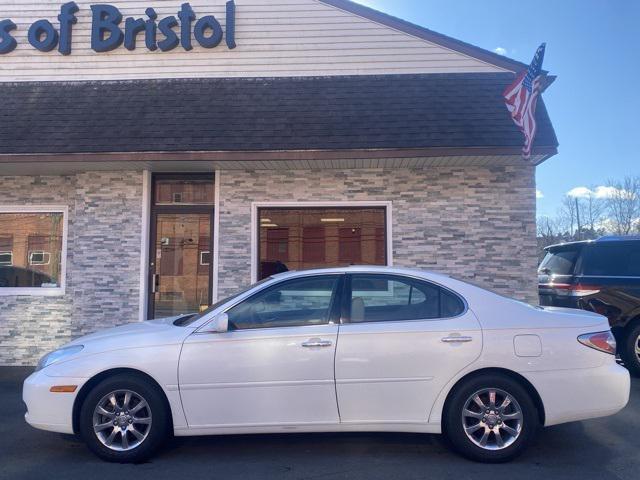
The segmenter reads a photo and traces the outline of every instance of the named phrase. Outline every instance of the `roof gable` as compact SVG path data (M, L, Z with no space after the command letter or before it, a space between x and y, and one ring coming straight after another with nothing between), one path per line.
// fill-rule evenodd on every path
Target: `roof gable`
M73 26L72 50L70 55L61 55L56 49L42 53L28 44L27 37L29 26L39 19L49 19L55 26L62 1L43 2L36 5L32 0L0 0L1 16L16 22L17 28L12 34L19 44L14 51L0 56L0 81L44 81L230 77L276 77L490 72L510 71L509 65L499 63L500 58L486 51L486 58L477 53L481 50L453 40L443 41L446 37L351 2L338 0L236 0L235 31L236 48L231 49L223 42L214 48L204 48L194 41L194 50L186 51L181 45L169 51L150 51L145 48L144 33L138 35L135 50L130 51L121 46L112 51L97 53L90 48L92 0L78 0L77 24ZM124 17L147 19L144 8L153 7L158 16L158 22L167 17L176 15L184 0L112 0L107 2L117 7ZM226 0L189 0L197 19L213 14L226 31ZM165 38L159 32L158 40Z
M316 0L322 3L326 4L386 26L459 53L477 60L500 68L508 71L517 72L527 68L526 64L459 40L374 9L350 0Z

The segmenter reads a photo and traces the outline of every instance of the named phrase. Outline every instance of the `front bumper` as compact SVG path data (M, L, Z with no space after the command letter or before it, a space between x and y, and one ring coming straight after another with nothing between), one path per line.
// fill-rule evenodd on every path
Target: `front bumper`
M87 380L86 378L62 377L49 377L41 370L32 374L23 383L23 401L28 409L24 419L34 428L61 433L73 434L73 406L76 398L82 386ZM77 385L76 391L70 393L52 393L50 390L52 386Z
M623 409L628 404L630 393L630 376L628 370L614 362L612 357L611 360L596 368L579 369L571 370L570 375L565 370L537 372L530 373L526 375L537 390L544 404L546 421L544 426L549 426L573 421L577 421L613 415Z

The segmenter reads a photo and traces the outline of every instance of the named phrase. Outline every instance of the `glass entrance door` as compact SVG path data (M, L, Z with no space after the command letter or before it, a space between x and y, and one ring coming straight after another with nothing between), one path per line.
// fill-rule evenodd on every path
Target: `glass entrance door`
M206 190L213 187L213 180L189 179L173 176L169 178L161 177L154 180L154 202L152 211L149 262L149 295L148 318L159 318L202 311L210 305L212 296L213 205L207 206L210 195Z

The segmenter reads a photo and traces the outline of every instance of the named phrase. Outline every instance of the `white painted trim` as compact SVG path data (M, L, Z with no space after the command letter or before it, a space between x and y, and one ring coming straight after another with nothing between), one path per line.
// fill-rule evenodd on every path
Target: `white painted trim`
M61 258L60 286L53 288L21 287L0 287L0 296L41 296L46 297L61 296L65 295L66 289L67 255L68 227L69 208L68 205L0 205L0 213L62 213L63 217L62 247Z
M386 210L387 260L387 266L393 266L393 230L392 226L393 220L392 213L393 201L351 201L329 202L252 202L251 209L251 283L257 282L258 260L258 208L334 208L357 207L384 207Z
M148 273L149 251L150 220L151 194L151 172L148 170L143 170L142 175L142 197L141 220L140 272L139 303L139 321L143 321L147 320L148 300Z
M213 250L212 259L213 263L212 294L212 300L214 304L218 301L219 275L219 239L220 213L220 180L221 170L216 170L214 174L214 214L213 237Z

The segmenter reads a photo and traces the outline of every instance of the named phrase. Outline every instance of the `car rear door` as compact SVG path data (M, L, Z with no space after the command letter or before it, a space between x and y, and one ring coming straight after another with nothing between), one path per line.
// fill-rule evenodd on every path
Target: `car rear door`
M334 359L337 340L339 311L339 291L343 275L306 276L284 281L263 290L229 309L229 332L193 334L184 342L179 365L179 388L189 427L203 429L230 428L240 431L244 428L277 428L298 425L327 425L339 423L334 376Z
M343 316L349 320L340 326L339 339L336 354L336 386L341 422L352 424L424 423L439 392L458 372L478 358L482 349L482 336L479 322L460 297L443 287L415 278L394 275L372 274L354 274L348 276Z

